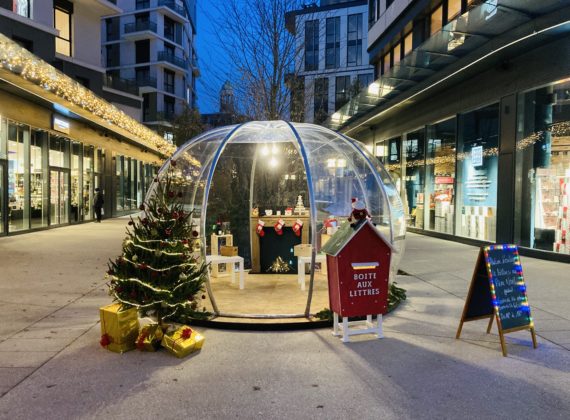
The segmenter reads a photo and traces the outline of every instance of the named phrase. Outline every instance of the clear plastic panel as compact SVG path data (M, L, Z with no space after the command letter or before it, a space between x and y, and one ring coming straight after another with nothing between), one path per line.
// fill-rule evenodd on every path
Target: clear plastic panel
M203 243L202 251L205 256L210 251L212 234L219 233L217 229L231 229L233 245L238 247L239 255L244 258L246 269L252 266L253 243L260 247L255 230L259 218L269 211L275 216L304 206L306 222L304 233L316 251L320 250L325 220L334 217L341 223L348 218L352 210L350 200L354 197L364 202L372 220L397 249L392 267L396 267L403 250L405 231L404 209L395 186L383 166L357 142L325 128L309 124L290 124L280 121L254 122L212 130L186 143L159 171L159 179L172 167L175 176L176 190L183 193L183 199L188 211L194 211L194 221L199 228ZM216 280L207 284L213 311L219 314L256 313L261 306L256 306L254 310L244 310L243 292L228 287ZM319 302L328 302L326 283L321 280L287 307L296 314L303 314L310 295ZM247 282L264 289L268 281L275 283L277 288L289 287L291 280L281 274L269 278L249 276ZM263 302L264 317L286 312L278 298L275 302ZM156 192L153 186L147 196L147 200ZM267 226L270 235L273 226ZM299 195L304 205L300 207ZM294 210L293 219L298 215Z

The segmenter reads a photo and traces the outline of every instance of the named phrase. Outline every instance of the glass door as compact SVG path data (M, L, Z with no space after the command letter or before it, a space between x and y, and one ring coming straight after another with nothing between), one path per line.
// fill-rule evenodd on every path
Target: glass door
M50 168L50 225L55 225L64 224L69 222L69 215L70 203L69 199L70 195L69 178L69 171L67 170Z

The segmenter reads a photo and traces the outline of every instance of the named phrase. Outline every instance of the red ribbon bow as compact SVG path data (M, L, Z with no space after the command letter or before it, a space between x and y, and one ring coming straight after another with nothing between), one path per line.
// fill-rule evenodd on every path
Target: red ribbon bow
M192 333L193 332L191 328L185 328L182 330L181 337L181 338L185 340L190 338Z

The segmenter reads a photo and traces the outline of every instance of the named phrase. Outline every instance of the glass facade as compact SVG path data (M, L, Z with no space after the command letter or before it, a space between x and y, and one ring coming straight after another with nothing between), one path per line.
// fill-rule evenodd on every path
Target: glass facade
M570 220L569 206L570 184L570 82L564 81L519 94L517 108L516 182L515 186L515 238L522 246L565 254L570 254L570 238L568 231Z
M492 242L496 239L496 225L499 119L499 104L495 104L427 125L398 137L375 143L375 154L384 164L400 193L408 212L408 225L415 228Z
M76 141L62 135L7 119L0 116L0 234L6 234L92 220L94 191L95 187L105 188L105 153L103 149ZM112 196L104 195L114 213L129 212L137 209L154 177L157 170L154 166L129 157L118 156L121 164L120 195L116 193L121 202L115 203ZM109 194L112 189L109 185Z

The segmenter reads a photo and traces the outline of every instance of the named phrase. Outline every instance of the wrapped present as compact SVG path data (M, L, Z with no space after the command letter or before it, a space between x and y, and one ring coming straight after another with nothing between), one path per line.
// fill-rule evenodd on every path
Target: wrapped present
M104 347L113 352L122 353L134 349L136 340L138 335L139 326L137 309L133 308L121 310L122 304L116 303L100 308L101 332L101 337L100 344Z
M164 334L161 328L158 324L150 324L141 328L141 329L136 340L136 348L142 351L146 351L155 352L159 348Z
M201 349L204 343L205 337L190 328L186 326L182 326L175 331L174 332L165 334L162 340L162 346L178 358L182 358L192 353Z

